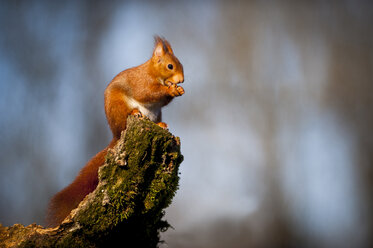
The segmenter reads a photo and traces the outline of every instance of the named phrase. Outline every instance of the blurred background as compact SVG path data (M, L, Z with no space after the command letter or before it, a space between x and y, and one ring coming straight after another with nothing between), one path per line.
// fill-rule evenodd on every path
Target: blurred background
M334 1L118 1L0 1L0 221L3 225L43 223L46 206L51 196L70 183L89 159L109 143L112 137L105 118L103 94L106 86L116 74L125 69L143 63L152 55L154 33L170 40L176 55L184 65L186 94L176 99L163 110L164 121L170 125L170 131L181 138L185 159L181 166L180 188L172 204L166 211L166 219L174 226L161 236L166 242L161 247L187 248L230 247L373 247L373 136L371 130L373 126L373 2L348 0Z

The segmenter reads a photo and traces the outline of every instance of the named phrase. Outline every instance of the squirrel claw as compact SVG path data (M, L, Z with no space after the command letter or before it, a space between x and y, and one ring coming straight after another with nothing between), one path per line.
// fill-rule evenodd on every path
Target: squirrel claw
M160 122L156 124L162 128L167 130L168 129L168 125L167 124L163 122Z
M185 92L183 88L184 87L179 86L175 84L172 84L169 88L171 92L171 96L175 97L183 95Z
M178 88L176 88L180 96L184 94L185 92L186 91L182 88L184 87L178 86L176 87Z
M131 115L135 116L139 118L142 118L143 116L141 112L137 109L133 109L131 112Z

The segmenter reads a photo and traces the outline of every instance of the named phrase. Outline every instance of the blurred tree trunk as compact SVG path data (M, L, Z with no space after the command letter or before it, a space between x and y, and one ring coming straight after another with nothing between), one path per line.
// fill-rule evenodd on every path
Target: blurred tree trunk
M364 201L360 214L362 229L368 232L361 235L366 236L369 243L368 247L373 247L373 217L371 209L373 208L373 138L371 131L373 124L373 117L372 113L373 103L373 96L372 98L373 86L372 81L373 77L372 68L373 68L371 51L372 35L366 37L368 40L361 40L352 38L349 42L341 42L339 37L335 34L333 45L331 49L331 61L329 78L329 82L325 96L325 101L329 107L333 108L345 122L355 136L353 142L356 142L355 160L357 174L358 174L360 185L359 193Z

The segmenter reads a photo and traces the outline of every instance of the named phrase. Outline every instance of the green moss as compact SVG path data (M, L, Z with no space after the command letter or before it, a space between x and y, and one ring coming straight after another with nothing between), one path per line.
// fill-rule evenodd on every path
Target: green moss
M132 116L128 117L128 127L115 148L109 151L106 157L106 164L99 169L99 184L96 190L84 200L75 212L70 222L63 223L57 231L41 233L33 229L42 227L31 226L27 228L15 225L10 229L16 238L20 237L23 242L19 247L116 247L119 243L124 247L156 247L159 242L159 233L166 230L170 225L163 218L165 214L164 210L171 202L178 188L179 179L178 170L183 158L180 152L180 140L148 120L140 120ZM0 237L5 237L9 230L0 225ZM25 235L29 237L22 240Z
M100 236L104 241L106 236L113 238L112 233L122 233L116 237L121 239L125 237L139 241L138 238L154 246L159 240L159 231L167 229L168 223L162 220L164 214L163 209L169 205L178 187L178 166L182 160L182 155L180 154L179 141L167 131L146 120L138 121L132 126L130 120L126 131L122 148L115 153L109 153L107 157L107 165L100 170L100 180L105 183L99 185L97 195L98 199L87 208L80 212L77 219L82 228L90 230L92 235L85 233L88 239L97 239L97 232ZM118 153L123 155L127 161L127 165L123 167L117 165L114 158L118 157ZM108 199L106 204L102 204L104 198Z

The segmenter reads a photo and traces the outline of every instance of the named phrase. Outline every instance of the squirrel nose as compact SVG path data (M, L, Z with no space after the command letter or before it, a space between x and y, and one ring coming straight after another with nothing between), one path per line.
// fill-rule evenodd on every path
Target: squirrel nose
M179 83L184 83L184 77L182 75L179 80Z
M184 82L184 78L183 75L177 74L179 75L174 75L171 79L171 81L175 83L176 84L182 83Z

